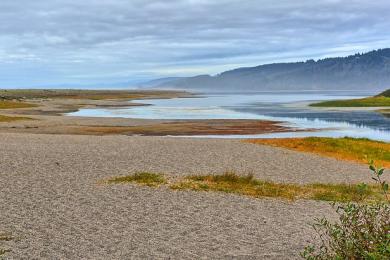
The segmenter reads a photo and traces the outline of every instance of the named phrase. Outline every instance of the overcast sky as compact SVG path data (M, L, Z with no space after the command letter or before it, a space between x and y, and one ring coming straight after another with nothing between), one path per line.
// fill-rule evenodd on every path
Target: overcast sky
M14 87L41 86L68 84L93 84L101 82L131 82L168 76L184 76L202 74L214 74L237 67L284 61L294 61L333 56L340 56L380 48L390 47L390 0L277 0L82 0L0 0L0 87Z

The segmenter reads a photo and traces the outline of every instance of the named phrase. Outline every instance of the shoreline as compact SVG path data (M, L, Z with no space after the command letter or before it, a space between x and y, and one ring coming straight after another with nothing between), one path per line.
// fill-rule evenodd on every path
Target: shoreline
M11 116L21 116L30 118L33 120L22 120L0 123L0 132L15 133L65 134L98 135L119 135L182 136L190 135L194 136L201 135L245 135L295 131L301 131L291 127L283 126L283 122L263 120L248 120L244 119L230 120L217 119L203 120L167 120L120 118L67 116L63 114L77 111L82 108L118 108L140 106L148 106L148 103L137 103L140 99L145 100L149 99L197 97L193 93L174 91L119 91L84 91L78 90L67 92L69 90L52 90L16 91L6 90L10 100L20 99L34 105L33 107L14 109L6 109L0 110L0 115ZM131 94L135 97L130 99Z
M339 129L332 125L327 128L320 126L311 129L304 121L279 118L247 119L224 120L220 119L199 119L195 120L185 119L143 119L120 117L88 117L64 114L77 111L82 108L91 109L101 108L116 109L127 107L149 106L149 103L140 103L151 99L172 98L190 98L197 97L201 98L200 94L194 94L186 92L164 91L108 91L54 90L28 90L15 90L17 94L6 90L11 100L19 98L22 102L30 102L34 107L14 109L0 109L0 115L3 115L3 119L0 123L0 132L19 133L64 134L97 135L113 135L178 136L185 136L214 138L267 138L319 136L336 137L350 136L355 137L362 137L353 129L344 129L341 122ZM303 106L310 102L301 102L294 105L286 104L286 106L297 107ZM373 108L346 108L350 110L369 110ZM388 141L388 139L382 137L377 140ZM50 93L49 97L42 98L48 93ZM320 110L330 109L334 108L320 108ZM371 131L369 136L376 134ZM21 91L23 96L19 95Z

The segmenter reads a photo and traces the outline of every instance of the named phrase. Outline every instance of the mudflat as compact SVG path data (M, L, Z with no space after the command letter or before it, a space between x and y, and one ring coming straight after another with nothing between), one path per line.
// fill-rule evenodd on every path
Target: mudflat
M196 95L187 92L171 91L148 91L70 90L0 90L0 116L4 116L0 123L0 132L13 133L64 134L95 135L142 135L146 136L185 135L243 135L260 134L276 132L297 131L289 127L283 126L281 122L277 122L262 120L151 120L120 118L84 117L63 116L67 113L77 111L81 108L108 108L113 109L137 106L147 106L147 103L138 103L137 99L162 99L196 97Z

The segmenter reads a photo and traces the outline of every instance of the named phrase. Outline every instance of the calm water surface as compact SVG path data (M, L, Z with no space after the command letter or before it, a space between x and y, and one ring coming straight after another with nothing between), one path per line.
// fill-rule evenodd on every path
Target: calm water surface
M344 136L363 137L390 142L390 118L374 111L360 110L349 110L314 108L308 107L309 103L326 100L359 98L372 95L375 93L359 93L341 92L337 93L317 92L291 93L278 93L262 93L240 94L204 94L199 97L193 98L162 99L150 100L136 100L135 102L149 104L149 106L144 106L115 109L82 109L78 112L67 114L75 116L116 117L151 119L258 119L278 121L282 121L284 125L300 129L318 129L318 131L280 133L260 135L224 136L212 136L223 138L244 138L253 137L264 138L318 136L340 137Z

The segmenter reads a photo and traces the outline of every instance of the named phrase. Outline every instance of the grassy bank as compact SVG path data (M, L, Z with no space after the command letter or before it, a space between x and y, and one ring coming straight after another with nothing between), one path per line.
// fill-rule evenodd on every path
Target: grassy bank
M349 137L341 138L329 138L309 137L307 138L296 138L274 139L263 139L249 140L248 142L256 144L261 144L285 148L297 151L313 153L338 159L352 161L367 164L368 160L373 160L377 163L385 167L390 167L390 144L388 143L381 142L365 139L347 138Z
M387 97L381 96L379 97L370 97L361 99L341 100L328 101L311 104L310 105L310 106L315 107L386 107L390 106L390 97Z
M312 104L310 104L310 106L315 107L385 107L390 106L390 89L383 92L376 96L359 99L343 100L326 101Z

